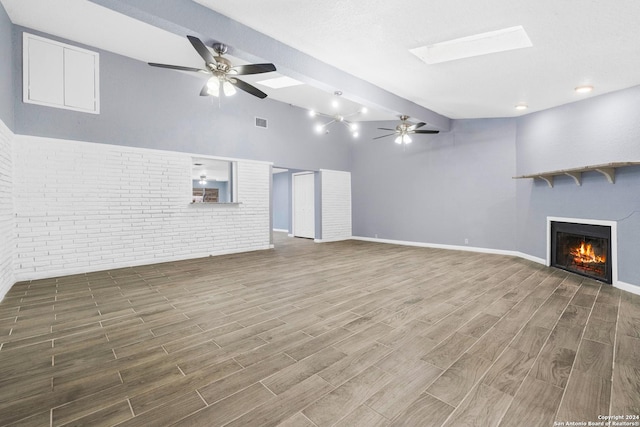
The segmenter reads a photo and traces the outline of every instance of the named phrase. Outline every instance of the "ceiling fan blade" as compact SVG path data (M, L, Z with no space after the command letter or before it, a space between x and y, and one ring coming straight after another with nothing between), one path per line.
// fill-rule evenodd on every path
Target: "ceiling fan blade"
M395 131L395 129L387 128L376 128L380 130Z
M407 133L420 134L437 134L440 132L436 130L414 130Z
M389 134L373 138L373 140L375 140L391 136L395 135L395 133L391 133L393 134Z
M242 90L246 92L262 99L266 98L267 94L261 91L255 87L241 80L236 78L231 78L233 79L228 79L229 82L237 87Z
M276 71L274 64L268 63L262 64L255 64L239 65L232 68L231 71L235 71L237 75L245 75L265 73L269 72Z
M202 69L190 67L164 64L154 63L148 63L148 65L156 67L171 69L184 71L199 72L207 74L210 74L209 71Z
M426 125L427 124L423 122L419 122L421 123L418 123L408 127L408 130L415 130Z
M216 64L216 62L212 54L200 39L196 37L187 35L187 37L195 49L204 60L206 64L212 63Z

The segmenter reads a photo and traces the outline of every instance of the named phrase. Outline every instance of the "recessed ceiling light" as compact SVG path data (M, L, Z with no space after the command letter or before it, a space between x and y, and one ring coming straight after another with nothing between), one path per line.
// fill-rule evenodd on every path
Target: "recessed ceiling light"
M333 99L331 103L331 104L333 108L337 108L341 105L340 104L338 100L337 97L339 97L342 95L342 91L336 90L338 91L334 91L334 95L336 96L336 99Z
M522 26L515 26L507 28L460 38L421 47L410 49L410 52L417 56L428 64L435 64L465 58L529 47L533 45Z
M281 76L276 78L268 79L256 82L256 83L275 89L279 89L294 86L301 85L304 83L289 77L285 76Z
M593 86L587 85L583 85L585 86L579 86L575 88L575 91L580 94L587 93L591 92L593 90Z
M526 110L528 107L528 105L524 104L519 104L515 106L515 109L518 110Z

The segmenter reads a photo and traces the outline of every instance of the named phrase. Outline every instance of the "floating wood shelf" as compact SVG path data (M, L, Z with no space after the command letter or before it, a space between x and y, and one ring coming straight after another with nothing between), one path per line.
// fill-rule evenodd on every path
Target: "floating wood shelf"
M615 181L615 171L617 168L640 165L640 162L616 162L607 164L587 166L576 168L553 171L535 174L519 176L514 177L514 179L535 178L542 179L551 187L553 187L554 180L554 176L566 175L573 178L577 185L581 185L582 175L583 172L597 171L598 172L605 176L609 183L613 184Z

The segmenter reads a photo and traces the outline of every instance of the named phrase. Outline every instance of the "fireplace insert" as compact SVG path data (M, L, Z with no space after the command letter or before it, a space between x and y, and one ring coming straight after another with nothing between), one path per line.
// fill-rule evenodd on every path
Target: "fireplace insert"
M612 283L611 234L611 227L607 226L551 221L551 265L562 269L588 277L610 284Z

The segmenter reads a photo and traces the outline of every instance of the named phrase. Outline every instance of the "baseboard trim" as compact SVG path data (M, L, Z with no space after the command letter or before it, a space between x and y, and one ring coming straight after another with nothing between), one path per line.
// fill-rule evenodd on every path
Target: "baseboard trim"
M640 286L635 285L624 282L623 282L619 280L617 282L613 284L613 286L619 289L638 295L640 295Z
M547 263L545 259L533 256L532 255L521 252L515 252L514 255L515 256L543 265L547 266Z
M277 232L281 232L288 233L288 230L287 229L283 229L273 228L272 231Z
M172 257L156 258L100 265L90 265L82 267L51 270L40 272L34 272L18 273L14 274L14 278L15 282L28 281L60 277L77 274L85 274L102 271L124 268L179 261L183 261L196 259L249 252L272 249L268 244L260 247L221 251L212 253L203 253Z
M517 251L500 250L494 249L451 245L437 244L418 242L383 239L366 237L352 236L352 240L356 240L381 243L430 248L450 250L455 250L473 252L478 252L490 254L513 256L528 260L543 265L547 265L547 260ZM628 292L640 295L640 286L627 283L619 280L612 285L615 287Z
M352 236L353 240L367 241L372 242L392 244L439 249L464 251L471 252L477 252L491 254L514 256L520 257L520 252L514 251L495 249L477 247L440 244L397 240L374 238L366 237Z
M350 240L353 238L351 237L341 237L343 238L324 239L314 239L314 242L317 243L323 243L336 242L341 241Z
M100 267L57 270L20 274L16 274L14 278L15 282L14 284L19 282L65 276L72 274L81 274L120 268L133 267L151 264L178 261L224 255L260 250L273 249L273 244L266 247L246 250L222 251L218 253L183 257L173 257L170 259L161 259L139 260L135 262L114 264ZM514 256L544 265L546 265L546 261L541 258L517 251L513 251L451 245L437 244L386 239L352 236L351 239L355 240L379 243L430 248L484 253L491 254ZM620 281L618 281L612 285L619 289L635 294L640 295L640 286ZM313 241L318 243L342 241L347 239L326 240L316 239ZM1 301L12 286L10 286L6 289L0 289L0 301Z
M0 289L0 303L1 303L6 295L13 286L14 284L18 282L13 277L10 282L5 283L5 285L1 288Z

